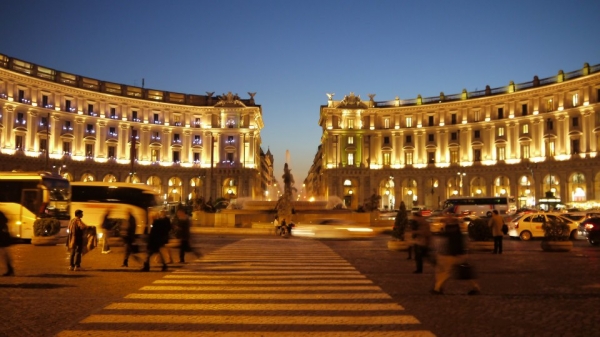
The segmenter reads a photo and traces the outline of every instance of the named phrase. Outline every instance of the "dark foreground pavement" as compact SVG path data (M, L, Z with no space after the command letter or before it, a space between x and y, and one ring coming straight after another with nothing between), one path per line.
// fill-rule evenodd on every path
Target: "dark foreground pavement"
M292 238L287 240L273 236L202 235L195 237L194 246L201 247L204 256L198 261L183 265L173 264L165 274L155 264L149 274L136 271L142 265L132 260L129 268L120 268L123 248L113 248L112 254L101 254L99 248L83 257L83 272L67 272L68 256L64 246L40 247L16 245L9 248L16 265L17 277L0 277L0 336L88 336L145 335L168 336L191 335L246 336L324 335L345 336L590 336L600 335L600 249L582 241L576 241L573 251L566 253L546 253L541 251L539 241L525 242L505 240L505 254L475 253L468 258L476 266L483 293L478 296L467 296L468 286L464 281L450 280L443 296L429 295L433 280L433 267L426 265L424 274L413 274L414 262L406 259L406 252L388 251L385 237L358 241L314 241ZM338 272L358 280L342 286ZM201 283L171 283L189 277ZM291 282L284 277L299 277ZM221 281L217 287L207 284ZM181 299L171 298L177 294Z

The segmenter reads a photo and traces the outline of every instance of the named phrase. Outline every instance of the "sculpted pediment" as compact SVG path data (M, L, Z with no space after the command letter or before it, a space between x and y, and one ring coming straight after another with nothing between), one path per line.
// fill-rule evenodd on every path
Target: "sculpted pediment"
M215 107L219 106L222 107L247 107L241 102L240 98L236 92L236 94L232 94L231 92L226 93L216 97L220 100L215 104Z
M338 108L357 109L365 109L369 107L361 100L360 96L356 96L352 91L349 95L345 95L343 99L339 102Z

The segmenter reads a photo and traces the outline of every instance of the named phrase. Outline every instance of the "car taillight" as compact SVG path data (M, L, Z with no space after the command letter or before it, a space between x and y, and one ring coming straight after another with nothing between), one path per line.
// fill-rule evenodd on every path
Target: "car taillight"
M586 224L585 227L585 229L589 231L593 229L594 228L594 224Z

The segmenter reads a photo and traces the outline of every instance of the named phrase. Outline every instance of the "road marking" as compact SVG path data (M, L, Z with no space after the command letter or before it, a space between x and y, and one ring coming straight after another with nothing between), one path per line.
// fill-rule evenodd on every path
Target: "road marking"
M70 330L61 332L58 337L92 336L96 337L109 336L119 337L198 336L228 337L232 336L263 337L320 336L329 337L390 336L399 337L412 336L433 337L433 333L420 329L420 322L364 275L360 274L353 266L320 242L281 241L276 243L268 239L244 239L224 247L187 265L183 269L172 272L118 301L83 319Z

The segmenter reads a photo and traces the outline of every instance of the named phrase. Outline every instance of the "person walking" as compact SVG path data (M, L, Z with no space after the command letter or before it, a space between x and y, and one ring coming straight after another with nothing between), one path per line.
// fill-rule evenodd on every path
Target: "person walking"
M416 224L415 228L413 231L413 237L415 241L414 247L415 257L416 269L413 273L423 273L423 259L429 255L431 235L430 227L428 223L423 216L421 210L415 214L413 219Z
M9 230L8 225L8 220L4 213L0 211L0 253L2 253L7 270L2 276L14 276L14 271L9 253L8 252L7 247L11 246L12 241Z
M109 212L106 212L106 213L103 218L102 227L102 237L103 239L102 254L107 254L111 252L109 245L109 238L113 229L114 225L113 221L109 220Z
M137 226L135 218L130 212L129 215L126 230L124 231L122 236L125 247L125 253L123 262L121 267L128 267L128 262L129 258L132 253L138 252L134 250L134 246L136 229Z
M493 254L502 254L503 246L503 238L504 232L503 234L502 228L504 224L504 220L499 214L498 210L493 210L492 215L488 223L492 229L492 233L494 240L494 247Z
M437 261L435 269L435 283L434 287L431 291L432 294L439 295L443 294L443 288L446 282L450 277L452 272L460 265L466 263L465 245L463 235L460 230L458 219L453 216L447 215L445 222L445 229L442 235L443 241L442 248L437 257ZM476 295L480 294L480 287L472 276L469 280L471 284L472 288L467 295Z
M189 218L185 211L184 207L179 207L176 212L177 222L180 231L181 241L179 253L179 263L185 263L185 252L191 252L190 237L190 226L191 226Z
M154 220L149 234L147 246L147 255L146 260L142 269L140 270L146 272L150 270L150 260L153 255L157 254L161 257L162 261L162 271L167 271L167 266L164 255L163 257L161 253L161 249L168 241L169 232L171 227L170 221L167 215L167 210L163 210L159 213L159 217Z
M70 259L70 265L69 270L74 271L81 271L81 258L84 247L87 243L83 241L84 237L84 230L88 227L82 220L83 214L83 210L75 210L75 217L71 219L68 229L69 231L67 238L67 247L71 250Z

